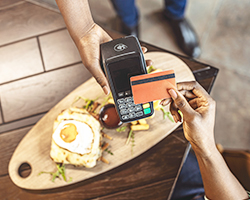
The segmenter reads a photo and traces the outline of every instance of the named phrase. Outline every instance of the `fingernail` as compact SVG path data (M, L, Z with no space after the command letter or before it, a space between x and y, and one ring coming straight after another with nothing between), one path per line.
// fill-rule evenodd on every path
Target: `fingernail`
M175 123L177 123L178 122L176 116L174 115L172 115L174 119Z
M176 94L175 90L171 89L167 91L169 92L169 93L172 98L175 99L177 98L177 92Z
M166 103L165 100L162 100L160 103L160 105L165 106Z
M110 91L109 90L107 86L105 86L104 85L103 90L106 95L108 95Z

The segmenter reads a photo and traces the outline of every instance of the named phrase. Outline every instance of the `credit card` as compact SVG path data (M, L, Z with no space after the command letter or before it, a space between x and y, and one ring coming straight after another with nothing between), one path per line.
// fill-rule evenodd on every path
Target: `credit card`
M176 88L176 86L175 75L174 70L167 70L165 71L140 75L131 77L130 80L134 102L136 104L146 103L152 101L164 99L169 98L171 98L167 91L168 89L172 88Z

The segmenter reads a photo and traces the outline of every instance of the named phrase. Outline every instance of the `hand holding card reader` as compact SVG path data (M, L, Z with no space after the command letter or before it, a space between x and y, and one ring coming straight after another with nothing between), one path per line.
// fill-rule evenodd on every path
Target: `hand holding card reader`
M151 116L154 112L153 107L153 102L150 102L142 104L134 104L133 96L132 94L130 82L130 77L143 74L147 74L146 64L144 58L140 45L137 38L133 36L127 36L127 37L116 39L106 43L101 44L101 56L103 68L106 76L108 80L115 104L117 112L122 122L129 122L137 120Z

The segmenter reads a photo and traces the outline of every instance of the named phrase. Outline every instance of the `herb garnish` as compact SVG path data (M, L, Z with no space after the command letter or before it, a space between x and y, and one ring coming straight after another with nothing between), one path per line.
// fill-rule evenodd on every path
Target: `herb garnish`
M127 126L122 126L124 127L120 127L115 130L118 132L125 132L127 128Z
M152 66L150 66L147 70L148 73L152 73L150 72L157 70Z
M111 155L113 155L113 153L107 148L104 150Z
M129 143L131 136L133 132L134 131L130 130L126 143L126 145Z
M101 105L102 108L108 101L108 100L112 97L111 92L104 100L102 104Z
M135 142L134 137L135 136L134 132L132 132L131 137L131 153L133 156L133 147L135 146Z
M63 164L56 164L57 168L57 171L55 172L45 172L43 171L38 174L39 175L46 173L47 174L51 174L52 176L52 182L54 182L56 178L60 178L60 174L61 174L64 180L64 181L68 182L71 182L72 181L72 177L70 177L69 181L67 181L65 174L65 165Z
M170 121L174 122L174 120L170 112L165 111L163 107L160 108L163 113L163 119L167 119L165 118L168 117Z
M126 146L128 144L131 139L131 153L133 156L133 148L135 145L134 134L133 130L130 130L126 143Z
M92 105L93 107L94 100L86 99L84 99L86 104L86 105L83 106L83 108L85 108L87 110L91 109Z
M183 114L179 109L178 112L180 114L181 118L183 118Z

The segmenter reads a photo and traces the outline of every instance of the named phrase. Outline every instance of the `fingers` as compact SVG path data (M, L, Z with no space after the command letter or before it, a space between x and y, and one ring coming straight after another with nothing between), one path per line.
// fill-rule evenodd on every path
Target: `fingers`
M147 48L145 47L141 47L143 53L145 54L147 52Z
M173 117L175 122L177 123L178 121L181 122L181 117L178 111L178 109L175 103L174 102L173 100L170 105L170 110L171 114Z
M146 60L146 65L148 66L152 66L153 64L152 60Z
M106 95L110 93L110 89L106 77L103 72L100 65L99 58L95 57L92 57L87 53L83 55L86 57L84 57L83 62L84 65L96 80L97 83L101 86L103 90Z
M170 98L166 99L161 100L160 105L165 106L172 102L172 99Z
M191 91L187 90L180 90L179 92L184 96L189 99L192 99L196 97L196 95L193 95L195 94Z
M146 60L146 66L151 66L153 64L152 60ZM141 47L143 53L144 55L147 51L147 48L145 47Z
M177 84L177 90L180 91L192 91L193 94L197 97L201 97L210 98L209 94L206 91L198 82L194 81L189 81L191 82L182 82Z
M95 78L97 82L102 88L105 94L108 95L110 93L110 89L106 78L101 69L101 67L97 66L99 67L94 67L89 70L93 76Z
M174 90L175 89L169 89L168 92L172 98L174 102L175 106L172 103L171 106L172 115L176 115L174 116L179 119L180 116L178 112L178 108L183 114L184 118L189 119L187 118L192 118L195 114L195 112L189 104L183 95L179 92Z

